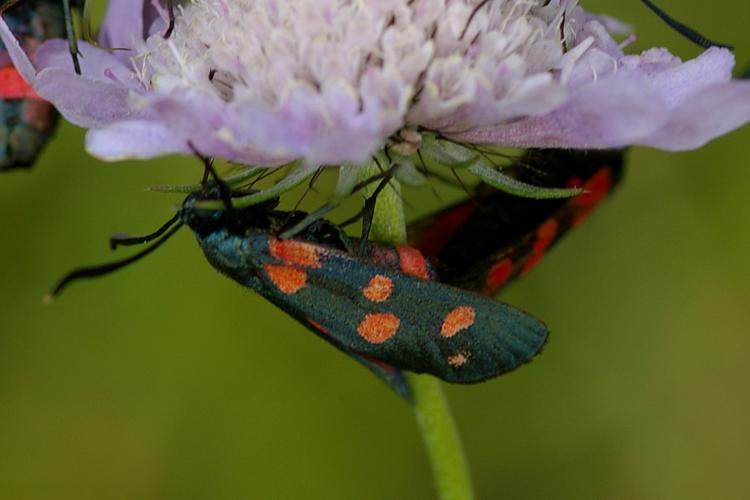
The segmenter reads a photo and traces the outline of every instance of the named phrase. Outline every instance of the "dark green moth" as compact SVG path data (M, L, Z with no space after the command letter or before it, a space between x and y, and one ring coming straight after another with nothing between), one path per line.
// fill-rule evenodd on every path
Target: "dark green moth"
M409 393L399 370L431 374L449 382L474 383L511 371L534 357L546 342L548 333L544 324L532 316L502 302L438 282L430 264L417 249L366 242L362 252L353 252L359 241L347 236L332 222L321 219L313 222L289 239L281 239L278 235L298 224L308 214L275 210L276 201L240 209L207 210L196 205L199 201L220 199L220 189L211 185L202 192L188 196L176 217L156 233L162 236L154 245L128 259L107 265L73 271L60 282L51 294L56 295L73 280L105 274L131 263L158 247L184 224L191 228L209 263L223 274L262 295L322 338L366 365L404 396ZM155 240L153 236L114 241L118 244ZM249 194L233 192L233 198Z

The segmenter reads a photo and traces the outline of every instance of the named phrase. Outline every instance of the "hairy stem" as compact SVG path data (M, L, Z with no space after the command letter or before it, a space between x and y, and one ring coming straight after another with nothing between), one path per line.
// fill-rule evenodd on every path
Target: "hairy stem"
M431 465L436 489L441 500L470 500L474 498L471 481L459 434L452 416L449 405L438 380L430 376L406 373L407 379L413 398L413 407ZM371 231L372 239L395 244L403 244L406 240L406 229L400 187L394 178L378 196ZM374 166L360 175L364 178L377 174L378 170Z

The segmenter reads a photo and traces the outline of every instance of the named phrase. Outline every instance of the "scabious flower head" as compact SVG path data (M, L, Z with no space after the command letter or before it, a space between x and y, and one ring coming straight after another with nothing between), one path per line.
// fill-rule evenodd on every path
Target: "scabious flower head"
M410 137L415 150L425 134L438 135L461 143L529 147L615 148L639 144L674 150L694 148L750 120L750 82L731 81L732 53L715 47L685 64L664 49L651 49L640 55L626 55L610 34L618 23L587 13L573 0L185 0L176 11L176 29L165 39L166 13L157 0L112 0L101 33L101 49L83 43L83 76L74 75L65 43L59 39L42 46L32 64L17 47L5 25L0 34L25 77L72 122L88 128L87 148L102 159L145 158L193 150L249 165L277 165L300 159L309 165L362 164L383 147Z

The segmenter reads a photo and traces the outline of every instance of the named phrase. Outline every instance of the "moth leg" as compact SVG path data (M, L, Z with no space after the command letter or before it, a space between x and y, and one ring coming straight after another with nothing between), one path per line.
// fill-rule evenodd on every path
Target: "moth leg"
M367 243L371 229L374 216L374 212L378 196L389 183L393 175L394 168L390 168L385 174L383 178L373 192L372 195L366 198L364 206L361 212L362 220L362 230L359 243L358 254L363 255L365 251L365 247Z
M314 241L325 244L330 245L345 251L351 254L354 248L351 239L340 226L326 219L319 219L312 224L309 229L309 233L314 239Z

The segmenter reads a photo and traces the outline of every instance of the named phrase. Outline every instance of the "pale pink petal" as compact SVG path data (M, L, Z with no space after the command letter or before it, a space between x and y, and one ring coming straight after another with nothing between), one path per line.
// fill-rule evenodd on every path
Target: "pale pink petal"
M462 133L450 134L453 138L467 142L500 144L505 146L547 148L614 148L632 145L649 145L666 149L693 149L750 121L747 83L729 82L734 61L732 53L724 49L712 48L693 60L683 64L663 49L650 50L639 56L625 56L618 70L583 84L583 74L575 76L569 89L570 95L563 107L541 117L532 117L509 124L476 128Z
M142 120L116 122L103 128L90 130L86 136L86 148L89 153L101 159L109 161L115 161L132 158L137 159L147 159L169 154L180 153L190 153L190 149L186 142L176 140L174 134L161 122Z
M36 78L36 71L32 63L26 53L24 52L16 38L10 30L4 19L0 15L0 38L5 46L8 54L19 72L29 84L34 85Z
M645 137L636 143L663 149L675 151L696 149L715 138L728 133L750 122L750 81L733 81L714 85L688 98L683 104L676 108L666 123L654 134Z
M116 83L134 89L143 88L135 77L131 64L123 62L115 56L117 51L111 52L102 50L85 42L79 42L80 61L82 74L77 76L90 80L108 83ZM36 69L41 72L49 68L57 68L73 74L73 68L67 40L54 39L46 42L39 47L35 55Z
M114 56L126 63L133 54L132 49L145 40L153 23L160 18L159 12L154 5L154 0L109 0L107 12L99 32L99 43L104 47L119 49L114 52ZM163 0L158 0L159 5L164 4Z
M667 120L668 109L655 92L646 92L642 89L648 85L644 78L631 77L604 83L600 81L578 88L573 96L560 108L542 117L534 117L501 126L477 128L467 132L449 135L454 139L474 143L500 144L513 147L558 148L613 148L625 146L653 131Z
M132 119L136 117L128 98L131 91L126 87L113 83L91 80L55 67L40 72L35 89L41 97L55 104L55 106L66 119L79 126L89 128L102 126L119 120Z

